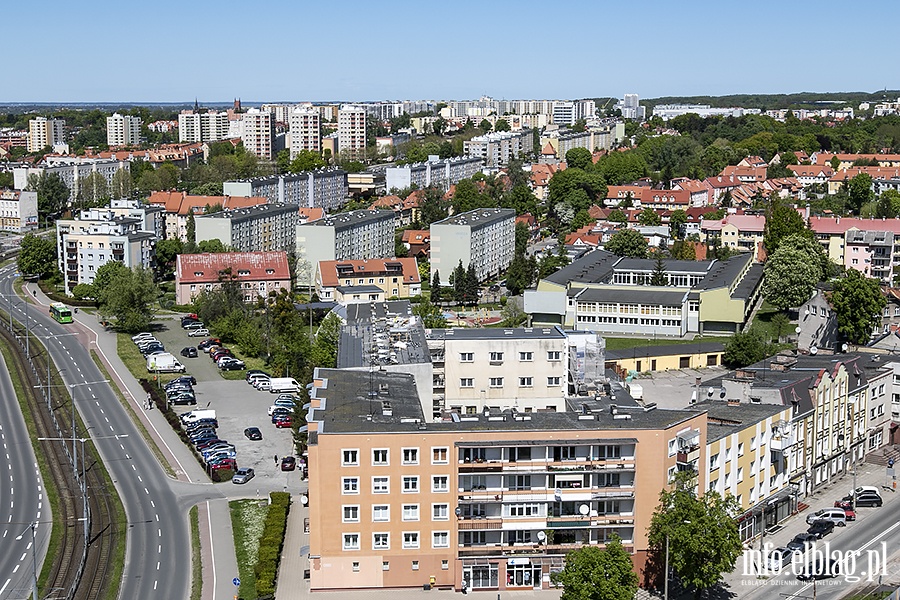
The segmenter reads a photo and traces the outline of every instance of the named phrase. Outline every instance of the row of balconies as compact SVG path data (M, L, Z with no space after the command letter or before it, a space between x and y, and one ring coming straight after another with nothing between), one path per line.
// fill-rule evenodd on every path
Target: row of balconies
M566 473L600 471L620 471L635 470L635 464L633 459L614 459L594 459L573 464L573 461L554 461L535 464L523 464L519 462L497 461L487 461L463 462L458 465L458 471L467 473L488 472L507 472L519 474L536 473Z

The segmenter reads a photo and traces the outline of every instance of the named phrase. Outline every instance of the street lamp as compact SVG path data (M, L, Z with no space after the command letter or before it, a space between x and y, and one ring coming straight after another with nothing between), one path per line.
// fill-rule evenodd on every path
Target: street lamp
M19 542L23 537L29 528L31 531L31 541L32 563L32 586L33 600L39 600L38 592L36 568L37 563L36 558L36 551L35 530L37 523L36 521L32 521L25 530L24 530L14 539Z

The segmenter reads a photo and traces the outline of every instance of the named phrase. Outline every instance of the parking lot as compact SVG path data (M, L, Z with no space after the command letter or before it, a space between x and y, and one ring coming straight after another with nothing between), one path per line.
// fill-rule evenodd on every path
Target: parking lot
M154 336L163 343L167 351L175 355L178 359L197 380L197 384L194 388L197 400L197 407L180 405L173 408L180 414L195 409L215 409L218 422L218 433L220 438L235 445L237 465L242 468L253 468L260 483L265 480L268 490L274 485L288 486L292 490L301 482L301 469L284 473L280 469L280 458L295 454L290 428L276 429L266 411L278 395L256 390L244 380L226 380L221 377L216 366L205 353L199 352L197 358L185 358L180 355L181 349L187 346L197 346L204 338L191 338L182 330L178 320L161 320L164 329L154 331ZM255 426L261 430L263 437L261 441L249 441L243 434L244 428Z

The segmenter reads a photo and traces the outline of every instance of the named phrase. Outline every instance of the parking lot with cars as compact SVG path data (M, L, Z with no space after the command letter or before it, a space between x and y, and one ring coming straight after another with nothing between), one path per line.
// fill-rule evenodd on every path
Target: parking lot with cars
M175 354L196 382L191 391L195 404L188 401L171 405L181 415L191 411L215 410L215 438L206 438L205 441L216 439L225 441L232 446L237 467L253 469L253 476L238 478L253 486L252 478L265 479L285 487L291 487L299 482L303 471L296 459L293 470L282 470L282 458L295 456L290 422L277 427L270 412L279 394L256 389L244 379L236 380L223 379L217 366L211 359L209 353L199 350L196 356L189 352L181 353L182 349L200 346L208 337L190 337L189 333L198 329L182 329L177 321L168 321L165 328L154 332L153 336L169 352ZM258 428L260 438L244 434L248 428ZM183 400L188 397L188 390L184 388L180 391Z

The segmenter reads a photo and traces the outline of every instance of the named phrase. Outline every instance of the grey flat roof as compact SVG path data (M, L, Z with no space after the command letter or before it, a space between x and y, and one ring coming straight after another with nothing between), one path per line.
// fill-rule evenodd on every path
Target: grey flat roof
M220 219L229 219L235 222L252 219L268 213L278 214L279 213L296 213L300 207L296 204L280 203L272 203L270 204L262 204L250 207L224 210L214 213L201 215L197 215L196 218L201 219L211 218Z
M716 261L710 269L706 277L699 283L692 288L696 290L706 290L724 287L730 287L749 262L753 259L753 254L748 251L739 255L732 257L725 261Z
M751 298L761 282L765 265L758 263L752 265L739 284L735 288L731 296L739 299L747 299Z
M545 278L547 281L561 285L566 285L572 281L584 283L599 283L606 280L613 271L613 266L622 259L618 256L607 251L598 249L590 252Z
M612 360L632 358L636 356L645 357L676 356L698 353L712 353L724 351L724 343L718 342L702 342L698 343L672 344L661 346L638 346L628 349L606 351L606 360Z
M732 434L750 425L756 424L781 412L786 408L784 404L755 404L743 401L739 404L729 403L725 401L704 401L693 404L692 408L699 410L706 410L708 414L707 443L717 440Z
M566 337L564 333L556 327L536 327L532 328L467 328L433 329L426 331L426 339L442 339L446 340L453 339L493 339L510 338L514 339L553 338L562 339Z
M683 272L701 274L709 270L712 261L667 260L663 260L666 272L683 273ZM656 259L623 258L615 266L615 271L651 271L655 270L656 264Z
M609 288L584 288L584 292L577 295L577 300L583 302L645 303L651 303L655 305L676 306L682 305L688 293L685 289L669 291L656 287L633 286L633 289Z
M337 230L347 229L371 222L382 220L394 220L394 216L393 211L385 210L373 210L363 209L326 216L320 219L301 224L302 227L333 227Z
M339 286L335 288L343 294L358 293L383 293L382 289L375 285L364 285L360 286Z
M411 304L407 301L395 301L351 304L346 307L346 325L342 327L338 345L337 367L344 368L377 367L378 365L419 364L431 362L423 325L420 319L412 315Z
M491 208L482 208L454 215L432 224L433 225L465 225L475 229L498 221L515 218L516 214L515 209Z
M458 422L450 419L439 422L425 421L416 391L414 376L405 373L332 369L317 369L317 377L327 379L326 387L312 389L315 398L324 398L324 408L312 410L309 420L320 422L318 436L331 433L408 433L486 431L516 431L531 432L565 430L597 431L616 430L663 429L677 426L703 412L695 409L675 410L620 410L615 416L609 409L586 417L577 412L549 412L515 413L509 410L501 412L491 411L489 415L462 415ZM385 402L389 403L390 414L385 414ZM528 439L535 437L528 432Z

